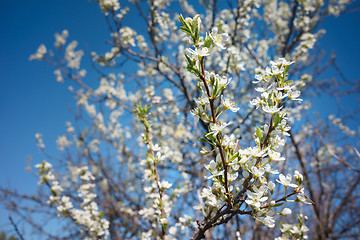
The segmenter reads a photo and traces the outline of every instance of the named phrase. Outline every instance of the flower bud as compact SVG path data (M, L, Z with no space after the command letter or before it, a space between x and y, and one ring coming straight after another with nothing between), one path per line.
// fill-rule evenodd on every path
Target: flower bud
M271 181L269 181L268 184L268 189L270 190L271 194L273 194L275 186L275 184Z
M280 215L285 216L291 215L292 212L291 209L287 208L285 208L281 211Z

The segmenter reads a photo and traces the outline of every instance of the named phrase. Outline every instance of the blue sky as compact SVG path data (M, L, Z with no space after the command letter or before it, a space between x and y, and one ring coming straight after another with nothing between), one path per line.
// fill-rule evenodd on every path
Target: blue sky
M40 44L44 43L52 48L54 40L54 32L60 32L64 29L69 29L70 39L75 39L82 43L82 47L87 45L89 49L97 50L105 46L104 41L107 36L107 31L104 18L96 3L90 3L86 0L38 0L30 1L23 0L19 1L0 1L0 27L1 31L0 46L0 77L2 86L0 105L1 112L0 125L0 185L17 188L19 192L34 193L38 180L25 171L26 161L27 156L31 156L33 160L32 165L44 159L36 146L35 133L42 132L47 149L51 152L56 152L56 137L65 131L65 121L72 119L67 107L72 103L72 96L67 89L67 85L57 83L54 78L53 69L43 63L28 60L30 54L34 53ZM7 212L0 206L0 230L7 227Z
M72 97L67 89L67 85L57 83L53 74L53 69L45 64L35 61L29 62L28 58L42 42L52 47L55 32L61 32L64 28L69 30L71 40L75 39L79 41L82 48L98 51L106 46L104 41L108 36L105 20L96 3L90 3L86 0L20 0L16 1L0 1L0 78L1 82L0 107L1 111L0 124L0 185L17 188L21 192L33 194L36 188L37 179L30 175L25 170L27 156L32 156L32 166L45 158L39 153L34 137L37 132L43 133L46 147L49 152L56 152L56 138L65 131L65 122L72 119L67 107L73 103ZM359 79L359 64L358 57L360 53L360 29L358 25L360 21L360 12L353 12L337 18L329 18L322 26L327 29L327 33L320 41L321 47L328 51L336 53L338 62L346 77L352 80ZM0 230L8 228L7 219L7 212L0 206ZM332 109L328 104L321 108L322 113L330 113ZM315 105L322 106L324 102L320 100Z

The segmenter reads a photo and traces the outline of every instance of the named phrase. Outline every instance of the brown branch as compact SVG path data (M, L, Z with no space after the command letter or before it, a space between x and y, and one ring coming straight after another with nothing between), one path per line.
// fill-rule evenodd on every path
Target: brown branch
M295 154L296 154L303 172L306 187L310 194L310 198L314 200L315 203L312 206L315 212L316 219L319 227L319 234L321 234L322 238L325 239L325 229L321 219L320 208L321 204L319 204L319 202L316 197L310 181L310 177L306 167L305 160L303 157L298 145L295 140L293 132L289 130L291 141L295 149Z

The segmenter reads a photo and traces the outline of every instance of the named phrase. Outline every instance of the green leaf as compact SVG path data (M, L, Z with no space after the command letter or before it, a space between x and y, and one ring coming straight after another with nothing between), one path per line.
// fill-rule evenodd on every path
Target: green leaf
M258 127L257 126L256 132L255 136L256 134L256 136L260 141L262 144L263 138L263 134L260 128Z
M193 66L194 64L190 57L188 56L186 55L188 54L184 54L189 65Z
M198 22L200 15L198 15L200 14L196 15L193 19L191 26L191 31L194 32L195 32L196 28L197 30Z
M219 106L215 109L215 115L217 115L221 107L221 105Z
M286 65L285 67L284 65L284 72L287 73L290 67L290 65Z
M186 33L190 35L192 35L192 32L188 29L184 27L180 27L181 30Z
M205 138L201 138L198 140L202 143L210 143L208 144L213 145L215 144Z
M149 159L150 159L154 160L153 156L148 152L146 154L146 158Z
M207 139L203 138L201 138L198 140L202 143L207 143L208 142Z
M210 48L211 44L212 44L212 40L210 36L207 35L205 38L204 43L204 47Z
M213 92L213 96L211 97L216 98L220 91L222 90L219 88L218 81L216 81L215 84Z
M195 74L195 75L199 75L199 71L197 69L190 65L188 65L187 68L188 71Z
M162 224L161 223L163 232L166 232L167 228L167 224L163 223Z
M239 156L239 152L237 152L232 156L231 156L228 162L232 162L233 160Z
M179 16L179 20L183 26L186 26L185 20L183 16L182 15L181 13Z
M279 115L280 114L276 113L274 119L274 127L277 127L279 123L280 123L282 119Z
M204 133L206 138L210 140L212 142L217 142L216 136L215 138L212 133Z
M276 204L272 206L274 207L278 207L283 205L285 203L283 202L278 202L280 203L276 203Z
M191 29L190 25L186 22L182 15L180 13L179 19L184 28L187 29L191 34Z
M199 40L199 36L200 38L199 33L199 29L196 27L194 36L196 44Z

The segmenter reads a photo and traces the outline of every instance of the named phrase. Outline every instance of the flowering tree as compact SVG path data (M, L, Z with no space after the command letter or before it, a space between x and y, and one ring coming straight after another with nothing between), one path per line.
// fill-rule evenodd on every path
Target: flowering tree
M41 134L36 135L39 148L48 159L35 165L40 178L38 194L32 196L19 194L15 191L1 188L1 199L13 212L33 226L35 232L50 239L282 239L325 239L356 238L360 237L359 195L360 169L357 162L360 157L357 148L358 133L346 126L346 120L357 116L356 111L336 117L332 115L324 122L320 117L317 123L308 111L310 103L303 101L327 85L327 93L338 98L340 105L343 94L357 94L359 84L342 78L335 79L340 88L331 87L321 74L325 67L333 66L339 72L334 57L328 61L320 61L318 51L314 49L316 41L324 32L318 25L329 15L339 15L351 1L226 1L202 1L194 7L185 0L173 1L132 1L121 3L115 0L99 0L98 3L106 18L111 35L109 52L92 54L92 67L99 77L89 76L81 62L84 52L77 49L78 41L68 41L69 33L65 30L55 35L55 49L51 50L43 44L29 59L48 62L55 68L54 73L58 82L67 82L76 102L73 121L66 123L66 133L58 137L57 144L60 154L54 157L47 153ZM61 232L50 231L44 222L30 213L39 213L57 222ZM144 30L137 24L129 25L124 24L127 17L135 12L142 17ZM197 11L202 3L206 10Z

